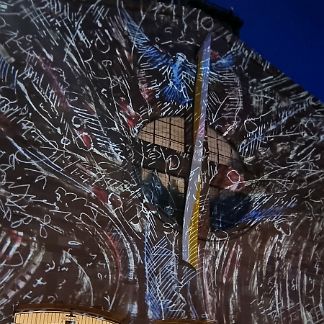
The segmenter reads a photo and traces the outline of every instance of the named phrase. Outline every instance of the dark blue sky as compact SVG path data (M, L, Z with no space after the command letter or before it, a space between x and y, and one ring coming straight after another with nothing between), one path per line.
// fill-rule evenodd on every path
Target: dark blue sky
M244 22L240 35L242 40L268 60L306 90L324 102L324 0L273 0L269 1L265 0L207 0L206 2L216 4L225 8L233 8L235 14L239 16Z

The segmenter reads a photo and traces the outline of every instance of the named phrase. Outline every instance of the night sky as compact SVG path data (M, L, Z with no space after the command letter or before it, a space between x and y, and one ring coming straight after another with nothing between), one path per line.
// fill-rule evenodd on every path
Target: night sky
M240 35L241 39L260 54L306 90L324 102L324 1L318 0L274 0L270 1L250 0L207 0L206 2L227 8L233 8L235 14L241 18L244 22Z

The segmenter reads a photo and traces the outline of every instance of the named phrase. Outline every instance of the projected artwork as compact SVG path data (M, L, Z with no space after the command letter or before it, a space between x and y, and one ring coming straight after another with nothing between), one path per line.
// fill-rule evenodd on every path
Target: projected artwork
M209 320L216 323L320 323L324 320L323 290L324 130L324 106L246 46L217 20L201 10L153 2L114 1L4 0L0 4L0 324L11 322L13 312L22 305L37 304L84 306L109 313L109 318L126 323L147 323L164 319ZM194 92L197 74L198 52L209 32L211 40L206 117L201 165L197 246L197 257L194 267L182 259L184 211L194 149Z

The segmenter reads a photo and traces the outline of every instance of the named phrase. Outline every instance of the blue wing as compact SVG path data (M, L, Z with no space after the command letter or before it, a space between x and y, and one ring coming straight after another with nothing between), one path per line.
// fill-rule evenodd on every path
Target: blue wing
M211 69L215 72L219 72L230 69L234 66L235 62L235 58L232 52L228 52L218 60L217 61L217 62L211 64Z
M236 63L235 60L236 60L234 55L232 52L228 52L216 62L211 64L210 79L211 82L221 82L225 81L229 79L229 77L226 72L230 70L234 67Z
M156 46L151 44L150 40L146 36L143 31L134 21L125 10L122 13L122 17L128 32L130 38L132 42L136 48L138 53L147 60L147 63L153 68L167 67L170 63L171 56L168 54L163 52Z

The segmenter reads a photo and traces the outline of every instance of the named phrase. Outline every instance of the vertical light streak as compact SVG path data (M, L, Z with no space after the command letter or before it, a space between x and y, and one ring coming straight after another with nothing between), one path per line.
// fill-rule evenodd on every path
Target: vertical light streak
M210 48L211 36L208 34L198 54L198 59L197 74L195 88L194 115L194 151L193 155L190 175L187 192L184 218L182 248L182 253L183 259L197 269L198 263L198 225L200 209L200 200L202 184L202 179L201 175L204 149L204 145L207 101L208 91L208 83L210 60Z

